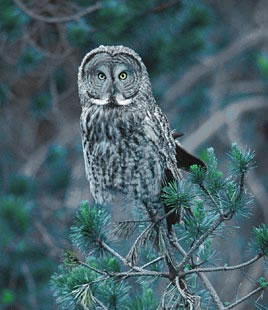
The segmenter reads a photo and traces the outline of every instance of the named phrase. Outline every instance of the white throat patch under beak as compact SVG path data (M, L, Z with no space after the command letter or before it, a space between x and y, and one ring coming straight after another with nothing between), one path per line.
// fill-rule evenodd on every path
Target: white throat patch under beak
M109 103L109 99L108 98L100 99L92 98L91 100L94 104L99 105L105 105Z
M116 99L116 103L119 105L127 105L131 103L132 101L132 99L128 98L130 99L126 99L121 95L123 94L116 94L115 99Z
M122 106L130 104L132 101L132 99L126 99L121 95L123 94L116 94L114 100L115 100L115 104ZM101 99L93 98L91 100L92 102L97 105L107 105L111 101L109 97L106 97Z

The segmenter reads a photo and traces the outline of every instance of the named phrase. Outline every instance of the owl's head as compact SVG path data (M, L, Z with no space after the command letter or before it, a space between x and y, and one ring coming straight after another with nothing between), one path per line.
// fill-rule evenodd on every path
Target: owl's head
M87 54L84 58L79 68L78 79L78 83L79 93L82 105L94 105L115 107L131 105L136 102L137 97L141 95L141 92L151 93L151 87L146 68L141 59L133 50L122 46L100 46Z

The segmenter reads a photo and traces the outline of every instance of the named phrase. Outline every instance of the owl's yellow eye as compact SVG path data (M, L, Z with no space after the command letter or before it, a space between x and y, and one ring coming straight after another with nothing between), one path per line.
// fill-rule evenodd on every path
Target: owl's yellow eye
M98 78L101 80L105 80L106 79L106 75L104 73L100 72L98 74Z
M123 72L120 73L118 77L119 77L120 80L125 80L127 77L127 73L123 71Z

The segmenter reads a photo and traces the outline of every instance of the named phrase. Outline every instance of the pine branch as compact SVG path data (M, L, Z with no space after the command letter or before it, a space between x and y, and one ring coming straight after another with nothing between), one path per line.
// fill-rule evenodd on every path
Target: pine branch
M208 230L195 242L191 248L186 254L181 262L178 266L178 270L181 270L185 265L194 253L199 247L222 223L225 219L224 217L218 217L218 218Z
M190 274L198 272L209 272L226 271L230 271L240 269L249 265L255 262L262 257L264 256L260 254L258 254L253 258L244 263L238 265L230 266L225 266L209 268L200 268L189 270L186 271L181 274L183 275Z
M145 268L162 260L166 257L163 256L161 256L155 259L150 262L147 263L142 266L141 267L141 268Z
M166 279L166 287L158 304L158 310L183 308L188 310L201 309L201 297L203 306L207 306L206 298L210 296L217 309L222 310L231 309L265 288L268 284L263 276L259 281L260 287L233 303L225 307L213 285L209 280L205 273L239 270L252 264L268 254L268 226L263 224L253 230L253 238L249 246L254 252L254 257L242 263L233 266L201 267L204 262L211 264L215 251L212 244L211 239L222 223L237 214L247 214L247 206L250 200L248 195L244 188L245 173L252 167L254 155L250 150L243 152L234 144L230 154L232 174L231 178L223 179L223 174L217 170L217 159L212 148L208 149L206 161L208 169L207 173L194 166L188 179L166 188L162 197L169 205L175 207L168 214L162 215L154 204L145 204L149 219L138 221L128 221L119 223L119 231L122 235L122 230L127 230L126 236L141 223L148 223L132 244L127 255L123 256L109 245L109 233L102 227L108 227L110 217L100 205L89 209L88 203L82 203L76 217L76 226L72 227L72 242L86 253L96 253L96 260L81 262L72 250L66 250L64 262L68 268L60 269L60 273L54 277L54 285L57 291L58 302L64 305L70 303L74 306L79 302L82 306L87 307L91 304L104 310L110 299L116 300L114 305L126 305L124 297L129 289L125 279L131 278L141 278L140 284L150 283L156 279ZM175 208L185 208L186 205L190 209L185 215L182 221L171 233L167 231L166 217L172 213ZM141 266L137 266L139 251L149 239L151 244L160 255L154 259L151 253L146 256L147 261ZM150 294L136 299L133 304L133 310L138 304L146 310L152 301ZM186 251L179 242L175 233L177 228L183 241L188 239L186 244L190 242L190 246ZM149 267L162 261L164 271L151 271ZM216 207L219 212L212 212L206 208L205 203ZM201 197L205 197L204 201L201 200L199 186L204 193ZM121 272L121 264L127 267ZM200 288L200 281L206 290ZM156 238L151 238L153 232Z
M198 275L209 292L216 305L217 305L219 310L223 310L224 308L223 304L221 300L213 286L205 274L201 272L198 272ZM173 233L172 245L185 257L186 256L186 252L178 242L176 237Z
M169 277L169 273L165 272L159 272L147 270L144 270L144 268L163 259L165 257L158 257L158 258L148 263L141 267L133 267L129 271L123 272L110 272L106 271L104 272L97 269L85 263L81 262L78 263L83 266L84 266L93 271L100 274L105 276L89 283L92 284L97 282L102 281L103 281L109 278L115 277L119 278L122 277L126 278L128 277L147 276L160 277L164 277L168 278ZM141 271L134 272L131 270L137 270L137 268Z
M108 308L99 300L95 297L94 296L95 302L95 303L99 305L103 310L108 310Z
M199 186L202 190L209 198L213 203L216 208L221 216L223 215L223 213L221 209L218 204L214 198L206 188L203 184L199 184Z
M167 295L170 293L169 290L169 289L172 285L172 283L169 283L166 288L162 296L161 302L160 303L161 309L165 309L166 299ZM173 287L172 289L174 289Z
M126 278L131 277L138 277L145 276L160 277L169 278L169 273L165 272L160 272L144 270L144 271L133 272L131 271L115 273L112 273L111 276L116 277L122 277Z
M101 240L97 240L101 247L103 247L105 249L111 254L120 260L124 265L128 266L130 265L128 261L118 253L110 247L104 242Z
M144 205L151 220L154 224L158 224L158 227L154 226L159 237L159 247L160 251L164 254L166 258L166 262L169 269L171 275L175 275L176 266L176 262L175 255L170 245L167 229L164 228L163 223L159 222L159 217L157 217L157 212L147 203L144 204Z
M217 306L219 310L224 310L224 306L219 296L211 283L205 274L201 272L198 272L198 275L209 292L212 298Z
M118 237L128 238L137 228L138 225L142 223L152 222L150 221L152 220L148 219L146 220L132 220L119 222L117 226L112 230L111 234Z
M186 256L186 252L183 248L179 243L177 240L177 238L175 234L173 233L175 232L173 232L170 238L171 245L177 249L183 256Z
M200 297L198 296L194 296L188 291L187 286L185 281L183 281L182 286L184 287L181 287L179 279L179 277L176 277L175 280L175 284L177 289L179 293L185 301L186 305L189 306L189 310L199 309L196 306L196 299L198 299L199 301Z
M164 225L160 225L159 234L159 248L161 252L165 255L165 259L168 267L169 269L171 279L172 278L174 278L176 274L176 272L177 268L178 270L176 257L171 245L170 236L167 230L162 226Z
M79 260L79 261L78 263L83 266L84 266L93 271L99 274L103 275L107 275L107 273L93 267L86 263Z
M168 274L166 273L159 273L157 272L144 269L142 267L132 266L130 262L115 251L105 243L103 241L99 240L100 245L104 248L111 254L117 258L125 265L130 267L134 270L140 272L140 275L150 275L168 277Z
M104 277L101 277L93 281L89 282L90 285L105 281L106 280L110 278L111 278L111 274L108 275Z
M127 261L131 261L132 265L136 263L138 258L138 249L142 247L150 237L152 232L153 227L154 229L155 223L148 225L142 233L138 236L130 250L126 257Z

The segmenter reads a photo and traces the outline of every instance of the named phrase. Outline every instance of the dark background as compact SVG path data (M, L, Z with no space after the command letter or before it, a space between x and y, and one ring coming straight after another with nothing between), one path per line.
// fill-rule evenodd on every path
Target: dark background
M69 1L51 0L0 0L0 309L57 309L48 282L60 261L61 250L68 242L69 229L73 222L73 215L81 200L89 199L89 189L85 177L79 125L80 107L77 92L77 69L82 59L87 52L101 44L114 45L122 44L132 48L139 53L148 69L157 101L170 120L172 127L186 134L181 141L188 150L200 155L204 149L211 146L215 149L221 169L226 173L226 155L233 142L256 151L257 168L248 175L247 187L255 197L251 217L238 222L234 221L229 225L240 225L241 229L230 229L215 245L222 253L219 259L229 264L237 264L248 258L247 243L251 236L252 227L268 221L267 201L268 111L268 0L195 0L160 0L143 1L111 0L94 1L78 0ZM263 263L258 263L241 272L222 274L213 280L223 300L229 300L247 293L255 286L254 281L263 275ZM235 309L248 309L249 305L243 305Z

